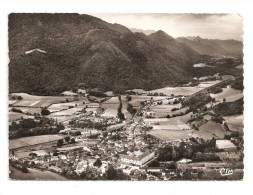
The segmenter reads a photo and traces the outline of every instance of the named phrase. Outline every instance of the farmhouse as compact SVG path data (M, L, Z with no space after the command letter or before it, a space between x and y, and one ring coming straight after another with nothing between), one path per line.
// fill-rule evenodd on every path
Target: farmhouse
M142 166L148 162L155 158L155 153L153 152L146 151L148 152L135 151L137 152L134 152L129 155L122 155L120 156L121 162L127 164L131 165Z

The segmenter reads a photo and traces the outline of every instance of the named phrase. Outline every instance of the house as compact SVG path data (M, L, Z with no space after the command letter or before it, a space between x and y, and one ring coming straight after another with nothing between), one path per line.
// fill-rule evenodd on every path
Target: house
M149 111L147 112L146 113L146 118L154 118L155 116L155 112L153 111Z
M47 169L50 171L57 173L61 173L62 171L62 169L56 166L51 166Z
M65 91L61 93L61 95L66 96L77 96L77 93L75 93L71 91Z
M177 163L186 164L192 162L192 160L190 159L186 159L184 158L178 161L177 162Z
M30 153L29 152L29 156L34 157L43 157L48 155L48 153L44 150L36 150L38 151L34 151Z
M155 152L150 152L148 151L144 152L138 151L134 151L136 152L131 153L128 155L122 155L120 156L121 162L127 164L131 165L142 166L149 162L150 161L155 158Z
M77 93L82 94L86 94L88 92L84 89L79 89L78 88Z
M218 150L227 151L236 151L237 149L237 147L229 140L216 140L216 147Z
M100 104L98 103L89 103L88 105L87 103L87 108L99 108L100 106Z
M68 147L64 147L58 148L56 149L58 152L62 152L77 151L82 151L83 150L83 146L70 146Z
M125 125L125 123L123 122L118 124L108 126L106 129L108 132L121 130Z
M114 92L112 91L108 91L104 93L105 95L109 97L114 96Z

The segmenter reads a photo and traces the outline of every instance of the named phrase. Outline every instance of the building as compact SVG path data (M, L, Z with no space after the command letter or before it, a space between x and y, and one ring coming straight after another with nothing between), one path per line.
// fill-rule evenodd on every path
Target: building
M146 117L149 118L154 118L156 113L153 111L149 111L147 112L146 113Z
M79 94L86 94L87 93L85 89L78 89L77 92Z
M129 155L122 155L120 156L121 162L127 164L131 165L142 166L149 162L155 158L155 152L151 152L147 151L148 152L135 151L137 152L134 152Z
M61 93L61 95L66 96L77 96L77 93L75 93L71 91L65 91Z
M237 149L237 147L229 140L216 140L216 147L218 150L227 151L236 151Z
M45 150L36 150L38 151L34 151L29 154L29 156L34 157L43 157L49 155Z

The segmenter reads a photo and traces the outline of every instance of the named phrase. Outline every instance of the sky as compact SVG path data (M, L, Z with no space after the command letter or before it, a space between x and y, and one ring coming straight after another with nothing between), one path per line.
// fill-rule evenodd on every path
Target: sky
M116 13L111 14L105 13L107 14L90 14L100 18L108 22L121 24L129 28L133 28L145 30L149 30L150 31L145 31L146 33L159 30L163 30L168 34L174 37L174 38L184 36L199 36L203 38L214 39L229 39L242 40L243 28L243 19L240 15L236 14L114 14Z

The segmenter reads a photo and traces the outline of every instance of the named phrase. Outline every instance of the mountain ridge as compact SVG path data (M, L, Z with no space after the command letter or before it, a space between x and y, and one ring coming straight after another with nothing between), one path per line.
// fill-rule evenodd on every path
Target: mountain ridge
M86 88L99 88L103 90L107 90L120 91L135 88L152 89L167 86L176 85L188 81L192 76L190 72L192 65L200 60L200 54L186 44L178 41L164 32L160 31L147 35L132 31L120 24L111 24L93 16L76 14L10 14L9 17L9 92L22 92L47 95L50 94L58 94L64 90L70 89L76 86L80 83L84 83ZM35 52L25 55L26 52L37 48L47 53Z

